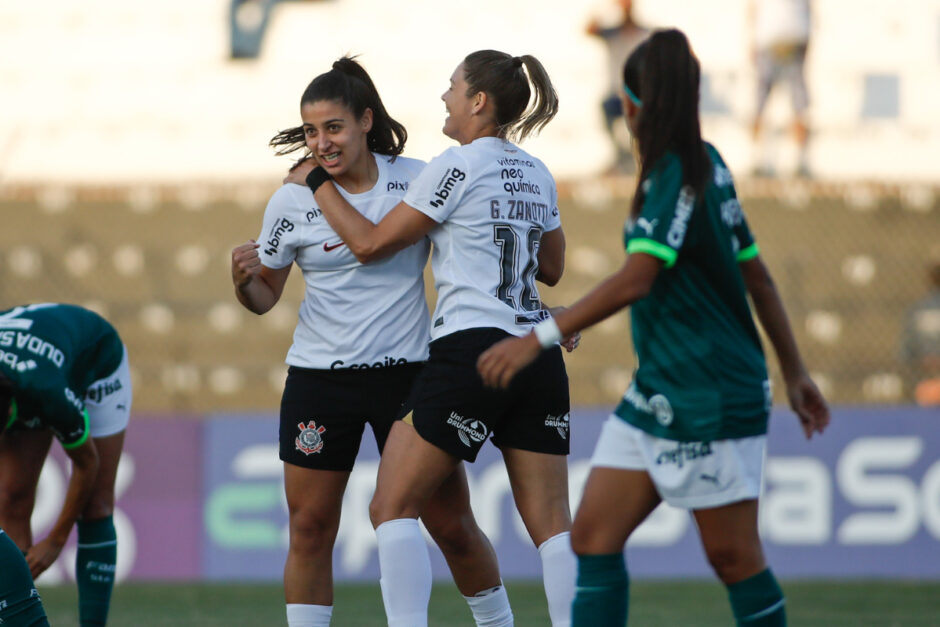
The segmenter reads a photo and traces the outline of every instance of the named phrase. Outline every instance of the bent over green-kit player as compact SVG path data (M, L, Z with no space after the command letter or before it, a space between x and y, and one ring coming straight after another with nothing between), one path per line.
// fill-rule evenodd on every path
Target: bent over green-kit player
M602 430L570 537L578 560L577 592L572 607L572 626L623 626L627 620L629 581L622 551L629 536L662 501L692 511L711 567L726 587L737 625L764 627L786 625L784 596L764 557L758 533L758 503L771 397L764 355L748 302L748 294L777 355L791 408L797 413L807 439L829 423L828 407L804 367L776 288L759 255L735 192L731 175L715 148L701 140L698 116L699 65L681 31L657 31L631 54L624 67L624 108L628 125L638 144L640 173L625 236L627 259L624 266L570 308L536 326L531 335L499 343L481 356L477 366L486 384L503 386L545 347L632 304L631 324L638 365L632 384Z
M78 528L78 548L76 556L76 578L78 583L80 624L84 626L105 625L115 576L117 541L113 522L114 484L131 407L132 393L126 348L112 325L96 313L74 305L48 303L22 306L0 312L0 429L0 526L24 553L32 577L37 577L57 559L75 523ZM29 523L39 477L54 434L73 464L63 506L48 535L34 544ZM0 618L7 618L0 607Z

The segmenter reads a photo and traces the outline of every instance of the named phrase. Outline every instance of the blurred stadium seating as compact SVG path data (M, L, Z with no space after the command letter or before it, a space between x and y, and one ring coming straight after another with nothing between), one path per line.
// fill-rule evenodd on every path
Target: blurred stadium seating
M584 22L605 1L479 0L472 15L459 3L411 0L406 5L368 0L274 3L258 59L230 59L231 0L130 3L119 0L0 2L0 82L4 90L0 134L0 306L48 300L80 302L100 310L115 322L129 344L137 385L135 404L141 411L275 408L303 285L295 271L281 304L260 319L239 308L232 294L228 268L230 247L258 234L263 206L287 167L264 146L274 132L295 122L298 97L307 81L343 53L361 54L391 112L409 128L409 156L428 158L448 145L435 119L444 109L437 99L455 63L473 48L492 47L536 55L546 64L561 97L560 115L527 148L544 159L559 180L569 247L567 276L544 296L551 303L568 303L622 261L620 234L631 182L596 178L612 157L597 104L604 87L604 49L583 34ZM750 220L779 284L810 367L836 403L909 401L912 381L898 349L904 310L926 292L923 263L930 246L939 241L940 95L937 24L940 0L868 4L863 11L851 0L817 3L808 70L812 99L814 182L746 180L750 164L747 122L754 94L742 0L636 0L637 17L650 26L675 25L687 30L704 66L703 125L735 172ZM583 347L569 357L575 404L610 404L620 396L633 367L624 314L587 333ZM787 158L785 94L774 94L768 111L783 162Z
M82 303L101 311L115 323L127 342L136 379L135 407L149 411L192 411L269 409L277 406L285 370L284 362L304 285L294 271L280 305L261 318L244 311L234 299L229 276L230 247L258 234L266 190L262 188L204 189L197 195L184 188L154 188L149 195L114 188L53 193L43 188L7 187L0 197L0 303L12 304L53 300ZM910 400L911 380L900 353L903 313L925 293L924 252L940 239L940 200L935 189L883 185L843 186L791 181L742 181L739 186L747 214L785 301L808 364L835 403L890 403ZM567 273L558 286L543 291L550 304L569 304L623 260L620 232L627 211L629 179L561 186L563 215L569 244ZM623 313L587 332L581 348L567 357L575 404L612 404L623 393L633 366L626 317ZM776 401L783 403L778 384Z

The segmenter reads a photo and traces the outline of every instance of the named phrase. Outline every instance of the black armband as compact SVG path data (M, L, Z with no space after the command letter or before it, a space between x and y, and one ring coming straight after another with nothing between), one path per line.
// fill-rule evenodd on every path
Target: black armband
M307 175L305 180L308 187L315 193L320 186L325 182L333 179L324 168L317 166Z

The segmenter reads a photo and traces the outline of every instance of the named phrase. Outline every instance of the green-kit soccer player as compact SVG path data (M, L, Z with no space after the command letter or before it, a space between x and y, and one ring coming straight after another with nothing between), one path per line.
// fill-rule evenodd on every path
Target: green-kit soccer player
M0 429L0 526L24 552L32 578L39 576L58 558L74 525L78 527L77 575L80 623L83 627L105 625L115 576L117 541L112 516L114 505L114 484L131 407L132 393L126 349L114 328L98 314L74 305L49 303L23 306L0 312ZM73 464L63 506L48 535L34 544L30 524L39 476L55 435Z
M529 336L505 341L482 355L477 366L488 385L504 386L545 347L632 304L632 335L639 365L632 384L602 430L572 532L572 545L579 558L577 593L572 609L572 626L625 625L628 612L628 579L623 553L627 539L662 501L692 511L710 564L727 589L737 624L755 627L786 625L784 595L765 561L758 533L758 503L771 397L765 359L747 300L748 294L778 357L790 404L799 417L806 436L823 431L830 419L827 405L805 369L776 288L760 257L735 193L731 175L715 148L702 141L698 116L699 65L684 35L676 30L657 31L631 54L624 67L624 113L639 150L640 176L625 234L627 259L623 267L566 311L539 324Z
M12 540L0 529L0 624L4 627L48 627L49 624L38 592L34 585L30 571L22 553Z

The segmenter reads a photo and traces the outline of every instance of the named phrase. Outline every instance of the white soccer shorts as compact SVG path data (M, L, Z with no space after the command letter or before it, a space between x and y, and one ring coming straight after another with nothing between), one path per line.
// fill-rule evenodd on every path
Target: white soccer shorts
M689 510L711 508L759 497L762 471L766 448L766 435L709 442L680 442L655 437L637 428L612 413L603 426L591 462L591 467L605 467L629 470L644 470L649 474L663 500L672 506Z
M108 376L91 383L88 387L84 401L89 417L90 437L98 438L113 435L125 430L129 422L132 400L132 390L127 351L125 346L122 361L116 370Z

